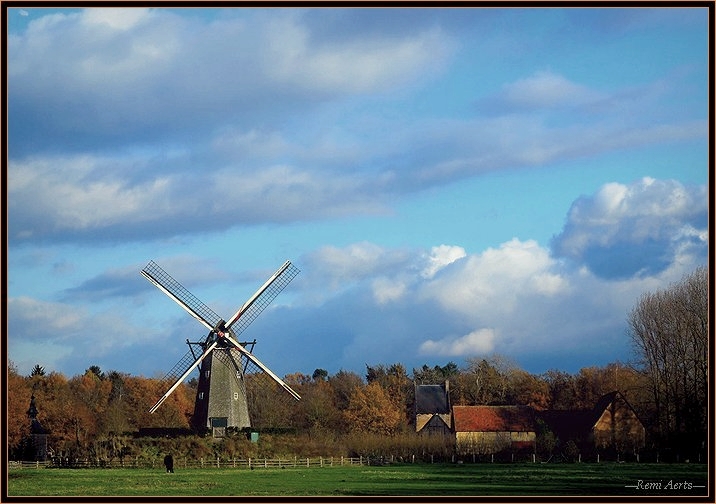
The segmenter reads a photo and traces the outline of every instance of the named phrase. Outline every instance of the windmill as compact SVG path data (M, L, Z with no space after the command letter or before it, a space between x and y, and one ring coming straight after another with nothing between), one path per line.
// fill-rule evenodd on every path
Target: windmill
M221 435L227 427L252 427L247 394L247 383L256 387L267 383L276 385L297 400L301 397L252 354L256 340L249 342L239 342L238 337L300 271L288 260L226 321L198 299L154 262L150 262L140 273L201 323L210 333L197 343L186 340L189 350L165 376L164 381L172 384L150 410L153 414L184 380L199 366L199 377L192 426L199 431L210 427L215 435Z

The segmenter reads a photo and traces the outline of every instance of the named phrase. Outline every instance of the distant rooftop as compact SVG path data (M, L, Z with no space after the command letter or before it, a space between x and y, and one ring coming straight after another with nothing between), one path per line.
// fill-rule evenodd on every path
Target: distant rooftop
M415 393L416 414L445 414L450 413L449 399L445 385L417 385Z

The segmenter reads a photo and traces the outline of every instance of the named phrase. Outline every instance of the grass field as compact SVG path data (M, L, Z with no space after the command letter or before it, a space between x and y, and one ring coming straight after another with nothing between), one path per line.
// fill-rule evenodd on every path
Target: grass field
M649 464L583 463L575 464L401 464L375 467L361 466L316 468L234 469L179 469L171 475L157 469L10 469L8 479L8 496L363 496L537 496L541 495L586 496L700 496L707 495L707 466L702 464ZM675 489L676 483L687 483Z

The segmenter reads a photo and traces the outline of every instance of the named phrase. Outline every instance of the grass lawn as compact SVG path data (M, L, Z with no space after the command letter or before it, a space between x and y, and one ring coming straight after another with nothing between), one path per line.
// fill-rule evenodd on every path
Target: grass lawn
M170 475L159 469L10 469L8 476L8 496L340 496L537 496L541 495L586 496L643 496L647 495L674 496L703 496L707 494L707 466L703 464L583 464L398 464L378 467L358 466L311 468L240 469L228 468L178 469ZM675 489L677 483L687 483Z

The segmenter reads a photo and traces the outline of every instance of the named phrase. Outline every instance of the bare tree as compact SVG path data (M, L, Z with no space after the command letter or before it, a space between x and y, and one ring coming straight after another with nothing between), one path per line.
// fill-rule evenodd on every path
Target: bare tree
M705 441L707 423L708 345L708 270L702 266L678 283L665 290L642 295L628 317L628 331L634 347L637 367L647 375L651 392L656 422L656 435L663 444L683 447L687 444L699 445Z

